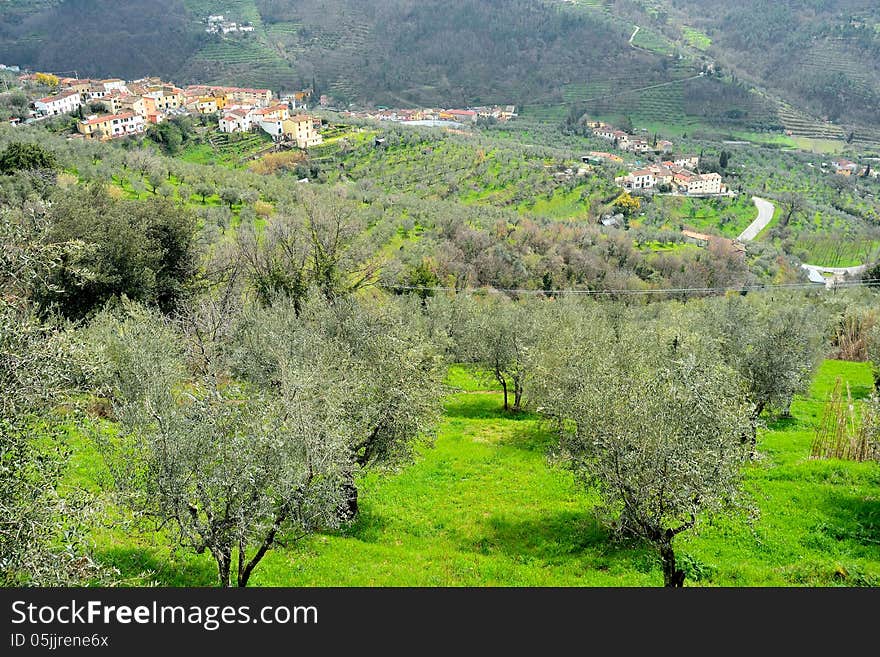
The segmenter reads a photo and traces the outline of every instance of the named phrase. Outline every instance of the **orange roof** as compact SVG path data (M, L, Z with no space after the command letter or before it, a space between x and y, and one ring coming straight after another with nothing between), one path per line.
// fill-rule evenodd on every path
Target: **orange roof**
M684 235L695 239L707 241L711 241L717 237L711 235L700 233L694 231L688 230L683 230L682 233Z

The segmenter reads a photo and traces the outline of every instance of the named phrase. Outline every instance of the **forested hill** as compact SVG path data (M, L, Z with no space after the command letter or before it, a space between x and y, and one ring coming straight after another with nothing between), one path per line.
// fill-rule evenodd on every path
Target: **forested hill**
M130 78L154 73L185 82L196 80L271 86L276 89L302 88L315 80L322 91L342 101L365 100L401 104L433 102L462 103L516 101L552 97L568 79L582 70L632 66L643 69L657 63L657 56L634 51L627 43L632 27L601 12L582 11L554 0L244 0L163 0L147 3L131 0L85 0L47 1L6 0L0 20L0 62L18 63L36 69L75 70L84 75L117 75ZM211 13L254 26L254 32L221 35L207 34L205 20Z
M394 106L508 103L546 110L548 117L561 118L573 104L607 117L626 113L648 122L707 122L762 130L783 127L811 136L824 136L822 117L847 126L876 126L880 120L880 7L875 0L427 0L47 0L0 0L0 61L39 70L132 78L155 73L182 83L197 81L262 86L288 91L313 85L342 104L352 102ZM206 34L207 16L220 14L254 31ZM708 63L718 63L726 84L684 83ZM669 80L677 85L640 95L633 92ZM842 127L827 135L841 139ZM747 93L753 85L763 93Z
M643 8L663 6L665 11L654 13L652 19L674 32L686 24L709 37L702 42L708 52L733 68L740 75L771 89L804 108L835 121L877 124L880 120L880 4L875 0L687 0L668 0L664 2L633 2Z

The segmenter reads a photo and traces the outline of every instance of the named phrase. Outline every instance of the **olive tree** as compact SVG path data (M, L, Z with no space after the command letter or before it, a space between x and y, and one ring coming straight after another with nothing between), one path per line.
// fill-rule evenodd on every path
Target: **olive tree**
M463 358L467 361L477 363L488 370L503 389L503 409L517 411L522 409L525 388L529 373L530 351L536 336L534 325L541 310L540 303L515 302L501 295L486 298L461 297L465 313L464 331L460 347ZM510 402L511 394L513 398L512 406Z
M585 341L575 326L554 334L553 352L536 374L540 380L536 388L540 412L551 421L559 439L556 456L600 496L600 512L615 531L643 539L655 546L661 559L665 587L683 587L685 575L676 563L675 537L695 527L704 515L731 509L741 500L740 469L749 454L742 438L750 423L736 375L723 365L699 361L694 355L683 353L671 358L665 347L644 348L651 336L640 332L615 342L610 328L598 322L591 338Z
M343 484L350 460L346 432L346 381L334 376L335 354L328 351L317 337L304 332L288 337L306 342L301 351L313 354L308 363L291 364L279 373L278 389L259 388L233 378L220 349L195 364L190 355L206 351L191 342L193 335L179 330L152 313L130 304L119 317L106 312L92 326L95 359L101 364L102 382L111 398L117 430L96 432L121 500L140 517L172 530L175 542L198 553L208 552L216 562L220 586L246 586L256 566L270 549L339 523L337 511L343 501Z
M245 314L236 338L236 374L264 389L282 390L284 373L310 369L315 358L322 355L327 362L322 375L329 390L337 390L340 398L348 459L344 486L345 500L340 510L344 519L352 519L358 512L356 474L367 469L394 467L411 459L415 445L429 438L439 418L443 378L442 357L430 339L429 328L416 299L388 299L365 304L348 297L337 298L331 305L315 290L299 305L293 300L279 300L269 308L252 308ZM317 341L325 351L317 352L311 341ZM310 336L309 340L300 339L301 334Z
M90 514L98 509L95 502L71 486L62 496L59 490L68 455L58 421L52 418L52 410L75 385L76 372L71 366L77 347L67 326L39 321L29 294L35 288L45 285L58 261L77 248L76 244L53 243L46 240L47 224L34 215L30 220L4 212L0 214L0 290L0 419L0 586L48 586L79 585L93 581L105 581L112 575L91 559L86 541L86 529Z
M823 336L828 322L820 309L809 307L792 298L780 299L762 297L756 300L744 300L739 296L706 303L700 323L703 331L716 339L719 357L736 371L746 383L745 394L751 409L750 414L752 422L751 441L754 447L759 417L766 408L773 407L787 413L794 395L807 389L823 352Z

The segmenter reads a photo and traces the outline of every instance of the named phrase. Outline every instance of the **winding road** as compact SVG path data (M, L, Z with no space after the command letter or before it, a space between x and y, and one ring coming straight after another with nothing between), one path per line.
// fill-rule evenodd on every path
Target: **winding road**
M634 45L634 40L640 30L640 26L635 26L635 30L629 40L629 45L633 47L633 48L637 48Z
M743 242L754 240L758 235L772 220L775 212L775 208L774 204L767 200L756 197L752 198L758 210L758 218L750 224L736 240Z
M829 267L807 264L802 264L801 267L807 271L811 281L818 283L824 282L829 287L833 287L835 283L840 282L848 276L857 276L867 269L867 264L850 267ZM748 226L742 234L736 240L740 242L746 242L754 240L767 225L772 221L775 211L775 207L773 203L765 199L753 197L753 201L758 209L758 218Z

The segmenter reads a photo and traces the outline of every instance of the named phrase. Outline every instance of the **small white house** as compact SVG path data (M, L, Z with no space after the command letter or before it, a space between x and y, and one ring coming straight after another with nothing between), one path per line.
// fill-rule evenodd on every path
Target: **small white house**
M69 92L55 96L51 96L37 100L34 104L35 108L39 114L46 116L53 116L67 114L77 110L82 104L81 95L77 92Z

